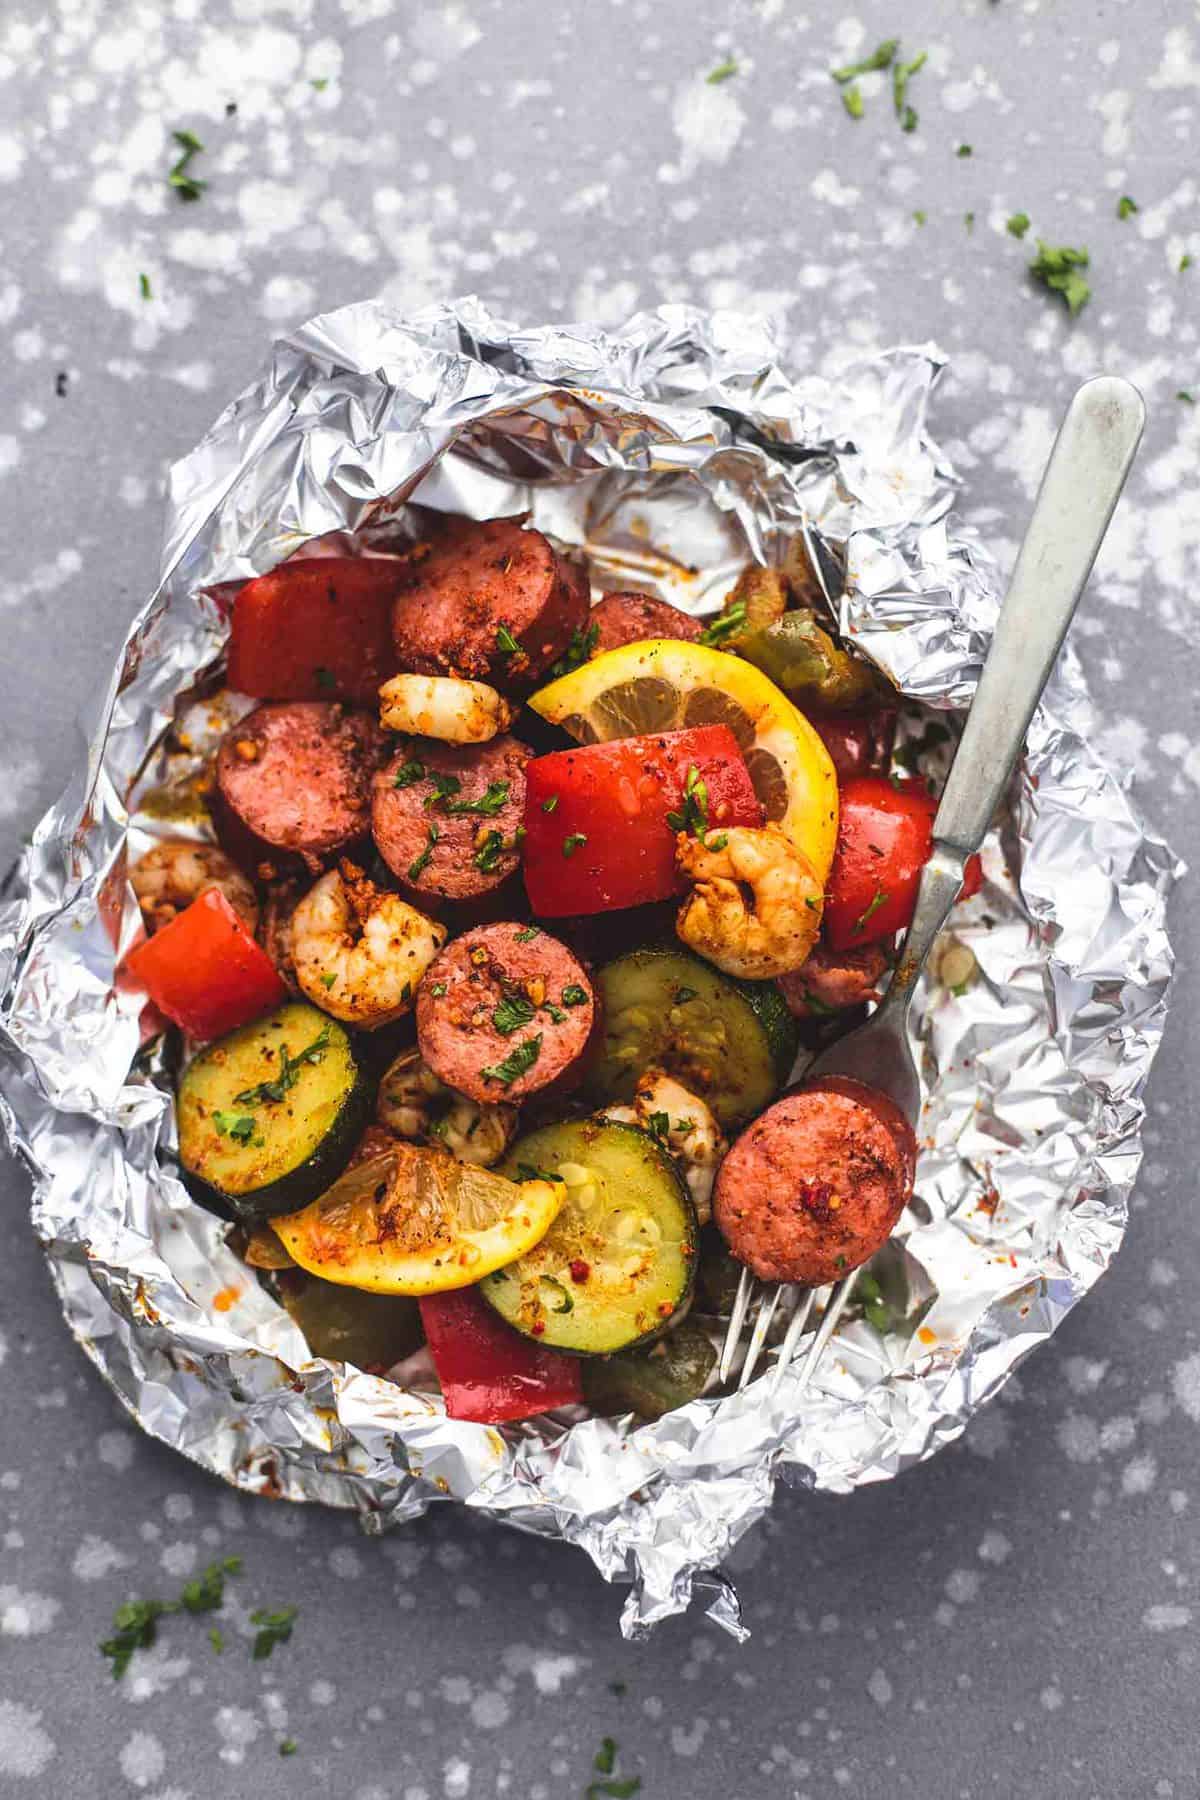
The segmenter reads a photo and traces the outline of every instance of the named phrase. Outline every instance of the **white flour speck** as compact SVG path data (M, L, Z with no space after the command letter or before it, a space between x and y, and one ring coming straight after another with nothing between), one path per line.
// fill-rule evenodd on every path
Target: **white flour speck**
M129 1559L112 1544L93 1534L88 1534L77 1548L72 1563L72 1572L78 1580L93 1581L102 1579L113 1570L126 1566Z
M1148 1608L1143 1615L1142 1622L1147 1629L1158 1632L1182 1629L1191 1621L1191 1611L1187 1606L1177 1603L1161 1603Z
M12 1586L1 1586L0 1591L0 1634L15 1637L25 1637L39 1635L49 1630L61 1608L60 1601L31 1592L25 1593Z
M876 1668L868 1679L867 1690L876 1705L882 1708L890 1704L894 1692L892 1684L883 1668Z
M134 1439L129 1432L122 1430L114 1430L101 1434L97 1446L97 1452L101 1461L111 1468L119 1472L126 1472L132 1464L134 1449Z
M672 109L672 124L681 146L682 155L677 178L686 178L704 163L723 164L728 160L739 140L745 123L745 114L733 91L732 82L714 86L701 77L686 83L677 90Z
M1175 1365L1172 1376L1172 1387L1177 1403L1189 1418L1200 1424L1200 1352L1195 1352Z
M471 1764L460 1758L450 1758L445 1762L443 1772L443 1790L448 1800L462 1800L470 1790Z
M41 1726L42 1714L16 1702L0 1699L0 1774L32 1780L42 1774L55 1754L56 1746Z
M120 1752L119 1761L122 1774L135 1788L144 1789L161 1776L165 1765L165 1756L159 1740L148 1732L135 1731Z
M985 1533L977 1552L980 1560L996 1565L1004 1563L1012 1553L1012 1544L1000 1530L991 1529Z

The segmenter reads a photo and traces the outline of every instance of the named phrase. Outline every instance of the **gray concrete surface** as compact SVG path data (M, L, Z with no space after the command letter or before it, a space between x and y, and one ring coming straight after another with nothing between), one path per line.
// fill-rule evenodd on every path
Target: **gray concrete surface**
M1200 402L1200 192L1196 172L1200 13L1182 0L860 0L853 11L794 0L503 0L418 6L399 0L6 0L0 18L0 319L3 329L0 860L57 792L79 751L73 720L153 580L163 471L255 371L276 329L380 288L406 304L473 288L521 319L617 318L663 296L772 311L796 366L821 366L850 347L934 336L954 358L934 422L966 478L965 509L1010 556L1062 403L1079 376L1119 370L1143 385L1152 414L1146 444L1077 631L1110 749L1181 852L1197 855L1196 628L1200 551ZM445 1511L376 1546L347 1519L238 1498L133 1430L65 1334L25 1218L25 1180L4 1166L5 1254L0 1275L0 1794L195 1800L328 1794L370 1800L582 1795L606 1734L647 1800L830 1800L1196 1796L1200 1409L1197 1309L1195 915L1185 889L1174 916L1185 972L1149 1101L1146 1163L1120 1264L964 1441L900 1482L840 1502L787 1494L735 1559L754 1640L742 1649L693 1616L632 1649L617 1636L619 1601L580 1557ZM216 1553L245 1556L221 1656L193 1621L169 1620L158 1649L115 1685L95 1648L120 1599L170 1588ZM929 59L912 84L918 128L902 135L883 90L852 121L825 71L895 32ZM1076 322L1023 274L1035 234L1091 248L1093 300ZM252 1604L300 1604L293 1642L253 1665L240 1632ZM172 128L200 136L203 197L187 205L166 185ZM1035 221L1024 244L1003 228L1018 209Z

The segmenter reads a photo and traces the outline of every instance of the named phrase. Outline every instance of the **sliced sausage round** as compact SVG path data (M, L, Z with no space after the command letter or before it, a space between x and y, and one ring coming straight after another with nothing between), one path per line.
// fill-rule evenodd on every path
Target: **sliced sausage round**
M434 675L454 674L504 687L528 685L566 649L573 630L583 628L587 614L587 583L576 569L558 556L542 533L523 529L518 519L458 523L436 538L424 558L412 562L407 586L396 599L392 630L398 659L405 670Z
M533 751L512 737L503 734L483 745L456 747L423 738L400 738L394 757L375 775L371 827L380 853L390 870L415 894L454 900L472 900L497 889L517 868L520 857L518 832L522 823L525 801L525 767Z
M369 828L372 778L385 752L385 736L369 714L348 710L338 702L274 702L257 707L226 734L217 756L218 793L238 825L270 855L273 850L311 858L326 857L365 835Z
M800 1086L774 1103L738 1137L719 1169L713 1199L714 1218L735 1257L763 1279L815 1286L831 1283L866 1261L887 1242L912 1192L916 1147L911 1126L888 1097L846 1078L828 1077Z
M828 1014L878 999L877 985L888 966L888 957L882 946L873 944L837 952L819 939L806 961L797 971L778 977L778 985L789 1008L797 1018L824 1017Z
M449 944L431 964L418 988L416 1014L418 1041L426 1062L446 1084L478 1101L517 1101L556 1082L567 1088L583 1075L582 1060L596 1024L596 1002L592 985L579 962L563 944L533 925L502 922L473 929Z
M622 591L605 594L591 611L587 626L598 630L593 653L597 654L634 642L657 638L698 641L702 631L701 623L668 602L640 592Z

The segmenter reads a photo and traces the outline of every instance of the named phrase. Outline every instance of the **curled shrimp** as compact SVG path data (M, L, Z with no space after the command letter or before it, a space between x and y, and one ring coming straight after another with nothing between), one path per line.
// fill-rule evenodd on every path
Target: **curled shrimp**
M517 1107L503 1103L479 1103L447 1086L434 1074L415 1046L399 1053L381 1079L375 1112L380 1123L396 1135L419 1142L438 1141L459 1161L489 1168L501 1158L517 1130Z
M380 687L380 721L384 728L402 733L424 736L454 744L472 744L488 741L507 728L514 716L514 708L492 687L480 681L400 673Z
M801 967L817 939L822 914L823 890L808 860L779 826L771 822L763 828L735 827L709 834L707 843L682 833L677 837L676 860L680 872L694 884L676 916L676 930L682 941L727 974L746 979L770 979Z
M632 1105L606 1108L602 1117L639 1126L657 1139L677 1159L690 1192L701 1224L707 1223L711 1215L711 1195L718 1166L728 1147L717 1121L704 1101L660 1069L647 1069L638 1080Z
M221 892L238 913L252 934L257 930L259 910L253 885L218 847L185 840L170 840L156 845L135 864L129 878L148 929L153 932L168 924L204 892L214 888Z
M338 869L327 871L298 903L291 918L291 950L297 983L308 998L334 1017L368 1030L381 1026L409 1011L419 980L446 940L446 929L394 894L379 889L352 863L344 860Z

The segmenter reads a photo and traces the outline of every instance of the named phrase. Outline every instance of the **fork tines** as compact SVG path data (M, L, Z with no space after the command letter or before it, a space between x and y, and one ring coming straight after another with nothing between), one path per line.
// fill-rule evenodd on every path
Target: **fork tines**
M828 1296L821 1319L800 1373L798 1392L803 1392L811 1381L825 1349L852 1294L859 1271L853 1271L828 1290L804 1289L786 1284L760 1285L749 1269L742 1270L722 1350L719 1368L720 1382L728 1380L752 1303L758 1297L754 1323L736 1385L739 1393L751 1382L761 1359L771 1325L785 1295L795 1296L795 1306L776 1356L773 1385L777 1385L790 1364L814 1310L819 1292L826 1291Z

